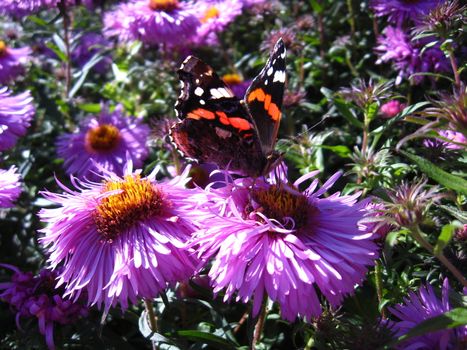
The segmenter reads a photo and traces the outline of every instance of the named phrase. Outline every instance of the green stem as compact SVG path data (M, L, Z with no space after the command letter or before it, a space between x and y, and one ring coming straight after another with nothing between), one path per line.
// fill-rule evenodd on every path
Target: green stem
M455 84L458 89L461 85L461 82L460 75L458 71L458 68L455 56L453 50L451 50L453 49L449 50L449 57L455 80Z
M354 39L354 38L356 30L355 17L352 4L352 0L348 0L346 1L349 14L349 22L351 30L351 37L353 41Z
M464 287L467 287L467 281L459 270L444 256L443 252L435 253L433 247L426 239L424 233L420 229L418 225L414 225L409 228L413 238L423 247L440 260L443 265L453 274Z
M375 280L377 292L378 301L379 305L381 305L383 298L383 292L382 271L382 265L380 261L381 260L376 260L375 271ZM386 319L386 315L384 307L382 307L381 310L381 316L383 320Z

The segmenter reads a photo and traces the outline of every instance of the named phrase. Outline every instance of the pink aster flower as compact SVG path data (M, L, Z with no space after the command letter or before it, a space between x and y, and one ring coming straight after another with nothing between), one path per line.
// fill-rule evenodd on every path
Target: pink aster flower
M442 137L448 140L445 140L440 138L432 139L425 139L423 142L423 146L431 148L442 148L446 150L461 150L467 148L467 138L460 132L449 130L438 130L438 134Z
M408 297L404 298L404 303L388 309L393 316L397 317L401 321L389 322L389 326L396 332L396 336L401 336L420 323L426 320L440 315L451 310L449 299L449 294L450 290L448 281L446 277L443 284L441 300L439 299L433 290L432 286L428 284L420 287L418 293L410 292ZM462 345L467 341L467 326L463 326L453 329L447 329L435 332L427 333L421 336L412 338L404 342L399 348L407 350L426 349L440 350L455 349L460 349Z
M104 26L106 34L110 36L118 36L121 41L138 40L151 45L163 44L171 46L181 46L185 45L195 36L199 23L199 21L194 14L190 4L186 2L180 2L176 0L134 0L127 3L122 3L114 10L106 14L104 18Z
M61 135L58 139L56 144L58 156L64 159L64 165L68 174L72 174L80 178L85 177L96 179L97 174L104 168L122 176L126 158L130 157L136 167L141 167L149 152L146 144L150 131L149 127L143 123L141 118L129 117L124 115L122 105L117 106L114 111L110 112L107 106L103 105L101 113L97 116L91 116L83 121L76 132Z
M14 206L13 202L20 196L21 190L20 176L17 172L16 167L12 167L8 170L0 169L0 208L8 208Z
M379 110L383 118L389 119L394 117L403 111L406 106L406 104L401 102L397 100L390 100L382 105Z
M128 307L128 301L135 304L139 298L154 298L170 284L189 278L195 269L195 262L189 251L182 249L194 230L193 221L204 217L196 208L199 201L203 201L203 191L198 189L186 189L188 169L181 175L168 182L155 182L157 169L146 177L142 177L140 169L133 172L131 161L125 169L124 178L108 171L103 177L103 182L97 183L71 178L76 191L59 184L66 193L60 194L47 192L42 193L46 198L60 206L54 209L42 209L38 215L47 226L40 231L45 235L39 240L49 254L48 263L53 270L62 265L64 269L60 272L57 286L64 286L66 294L75 298L86 291L88 304L105 305L105 311L119 303L124 310Z
M33 99L28 91L15 96L5 87L0 89L0 152L9 149L15 145L18 138L25 135L27 129L30 125L30 122L35 113L35 109L32 103Z
M217 33L221 32L238 16L242 13L243 5L241 1L231 0L204 0L196 2L196 12L201 24L198 28L197 35L195 41L199 44L203 44L214 45L218 44L218 40Z
M205 218L202 222L203 227L195 233L189 247L194 247L198 255L204 262L213 259L209 274L215 294L225 289L224 301L234 299L246 302L253 298L253 316L258 313L265 294L280 304L282 316L291 322L299 315L310 319L321 314L321 308L317 292L317 288L334 307L340 305L345 295L354 293L355 286L363 281L369 265L373 264L378 255L373 233L368 231L368 226L358 224L367 214L368 200L357 202L360 193L353 195L341 195L337 192L327 197L322 197L342 174L333 175L319 190L317 178L303 193L296 188L301 184L318 173L314 172L299 178L292 186L282 174L281 179L240 179L226 183L224 187L210 190L209 206L212 211L218 206L220 214Z
M78 318L87 316L88 312L87 308L78 302L74 302L63 299L61 291L54 289L55 280L57 276L56 272L45 270L41 270L39 274L35 276L29 272L22 272L17 267L5 264L0 264L0 266L10 269L14 272L11 281L0 283L0 299L10 304L12 311L16 313L16 323L18 328L21 329L20 322L20 318L36 318L38 323L40 333L45 336L46 342L49 349L56 349L53 338L54 324L58 324L62 325L74 323Z
M443 52L436 46L423 50L424 45L428 40L418 41L411 41L409 35L400 28L390 26L385 29L383 34L378 39L378 46L374 47L379 57L376 63L379 64L385 62L392 62L398 74L396 80L396 84L400 84L403 78L409 78L413 74L427 72L443 72L449 70L449 64ZM424 78L423 76L416 76L412 78L415 84L422 82Z
M401 24L406 20L416 21L425 15L426 15L440 3L444 0L413 0L409 1L405 0L370 0L370 6L377 17L387 16L390 21L397 24Z
M24 66L28 61L32 50L28 47L19 48L15 49L7 46L5 42L0 40L0 84L4 84L9 82L14 79L18 76L24 72Z

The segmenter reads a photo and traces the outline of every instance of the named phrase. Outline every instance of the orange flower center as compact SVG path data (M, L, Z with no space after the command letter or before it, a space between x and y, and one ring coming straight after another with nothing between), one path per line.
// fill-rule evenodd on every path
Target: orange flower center
M107 181L104 185L102 193L121 190L119 192L110 195L102 199L95 210L94 215L94 221L97 227L98 232L101 234L105 241L111 243L119 234L140 222L151 217L159 216L168 204L160 190L147 179L141 179L139 175L126 175L122 181Z
M219 17L220 13L217 7L213 6L206 10L203 17L201 20L201 23L205 23L210 19Z
M170 12L178 8L179 6L178 0L149 0L149 6L152 10L157 11L161 11Z
M6 53L7 47L5 42L1 40L0 41L0 56L4 55Z
M283 223L285 218L288 217L293 219L295 223L295 230L306 225L309 205L306 197L300 193L287 190L282 186L273 185L267 189L258 189L253 192L253 199L261 206L257 211L262 212L266 217L278 220L278 221Z
M99 126L91 129L86 133L86 145L93 151L99 152L112 150L117 146L120 140L120 133L118 129L114 126L109 124L103 124Z
M242 77L238 74L232 73L234 74L224 74L226 75L222 76L222 79L226 84L231 85L236 85L242 83L243 81Z

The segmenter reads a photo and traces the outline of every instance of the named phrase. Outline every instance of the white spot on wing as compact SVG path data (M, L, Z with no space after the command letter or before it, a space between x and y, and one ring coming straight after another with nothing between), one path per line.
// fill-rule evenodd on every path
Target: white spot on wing
M274 77L273 82L277 81L283 83L285 82L285 71L276 71L274 75Z
M202 96L204 92L204 91L201 87L197 87L194 91L194 94L198 96Z
M267 75L270 76L272 75L273 71L273 67L271 66L267 71Z
M205 101L201 99L199 100L201 101L199 101L201 105L205 105Z

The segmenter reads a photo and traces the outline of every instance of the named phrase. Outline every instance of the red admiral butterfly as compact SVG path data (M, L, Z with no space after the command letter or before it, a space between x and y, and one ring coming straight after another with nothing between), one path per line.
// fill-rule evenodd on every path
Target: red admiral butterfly
M187 57L178 71L182 90L175 107L176 114L182 120L171 127L170 136L177 148L184 156L203 162L215 163L220 167L249 176L256 177L264 175L274 167L280 156L274 149L280 122L285 79L285 61L286 51L283 41L279 38L266 64L247 90L244 101L240 101L214 71L210 66L193 56Z

